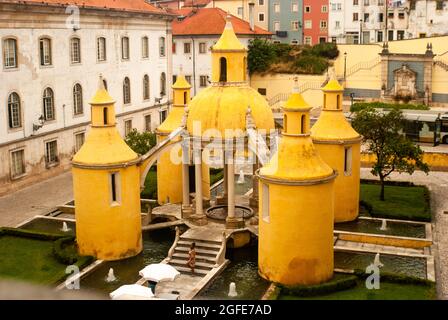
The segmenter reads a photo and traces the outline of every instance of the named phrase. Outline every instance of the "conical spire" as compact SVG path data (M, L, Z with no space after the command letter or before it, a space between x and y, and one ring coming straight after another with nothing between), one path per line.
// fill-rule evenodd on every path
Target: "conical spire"
M302 95L301 95L298 83L298 80L296 76L294 79L294 86L292 92L292 93L289 98L285 104L283 109L285 109L291 111L307 111L311 109L311 108L308 103L304 100Z
M180 69L180 71L176 79L176 81L172 86L173 89L190 89L191 87L191 86L186 79L183 72L183 68L181 64Z
M110 96L108 92L105 88L103 78L101 74L100 73L99 78L98 88L95 95L90 102L91 105L106 105L115 103L115 100Z
M226 24L223 32L220 38L217 43L213 46L213 51L223 51L230 50L234 51L235 50L244 51L246 50L242 43L240 42L235 34L231 21L231 16L229 13L226 18Z

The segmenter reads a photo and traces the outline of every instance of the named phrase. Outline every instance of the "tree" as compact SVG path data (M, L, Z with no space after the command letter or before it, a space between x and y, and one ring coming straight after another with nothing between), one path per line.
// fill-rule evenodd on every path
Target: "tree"
M393 172L405 172L411 174L416 170L421 170L428 174L429 168L423 161L423 152L419 146L402 134L405 125L405 121L400 110L394 109L387 113L383 113L372 108L367 108L358 112L352 122L353 127L363 136L363 141L366 145L368 151L376 155L376 161L373 165L371 172L374 175L379 177L381 184L380 200L385 201L384 193L385 179Z
M140 155L142 155L148 152L152 147L156 145L156 136L154 133L148 132L143 132L141 133L134 129L126 136L125 141L132 150Z
M273 45L266 40L256 38L256 39L250 41L248 47L248 65L249 73L252 74L256 72L263 72L267 70L276 57L275 52Z

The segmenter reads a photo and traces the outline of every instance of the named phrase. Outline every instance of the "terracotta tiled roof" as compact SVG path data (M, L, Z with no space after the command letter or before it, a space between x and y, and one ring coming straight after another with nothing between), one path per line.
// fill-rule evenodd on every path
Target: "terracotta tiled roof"
M61 6L76 5L80 7L94 8L105 9L112 9L120 11L139 12L157 13L162 14L167 14L164 10L158 8L153 5L148 3L144 0L20 0L16 1L12 0L5 0L2 2L17 3L26 3L33 4Z
M179 35L221 35L225 26L227 13L223 10L219 8L202 8L200 9L184 8L179 10L171 10L169 11L186 17L182 20L176 19L172 21L172 32L174 36ZM236 35L273 35L269 31L255 26L255 30L251 30L249 23L235 16L231 15L231 21Z

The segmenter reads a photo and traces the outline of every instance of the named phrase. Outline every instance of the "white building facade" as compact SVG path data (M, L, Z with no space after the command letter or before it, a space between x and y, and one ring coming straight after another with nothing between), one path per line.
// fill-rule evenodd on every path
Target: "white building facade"
M414 38L447 35L448 33L448 1L424 0L414 0L409 2L409 25L408 34L409 38Z
M81 146L89 129L90 119L90 101L97 89L100 74L112 97L116 100L117 126L124 137L133 127L139 131L155 129L165 115L171 99L172 60L171 51L171 16L157 9L153 12L127 12L118 9L112 10L90 7L77 8L33 2L14 3L0 2L0 36L1 42L0 99L1 103L0 114L0 170L0 195L60 173L70 168L72 156Z

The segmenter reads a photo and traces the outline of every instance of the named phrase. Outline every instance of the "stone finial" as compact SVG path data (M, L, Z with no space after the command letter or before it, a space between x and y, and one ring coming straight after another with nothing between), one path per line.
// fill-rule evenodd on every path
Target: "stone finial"
M182 127L186 127L187 123L187 121L189 110L188 106L185 106L184 109L184 113L182 118L181 125Z
M98 90L106 90L104 84L102 73L100 73L99 76Z
M183 73L183 66L184 65L180 64L179 71L179 75L182 75Z
M231 21L231 15L229 11L228 11L226 16L226 20L225 29L233 29L233 27Z
M294 84L292 92L295 93L299 93L299 89L298 78L297 76L293 78L294 82Z
M255 123L252 116L252 112L250 106L248 106L246 113L246 129L254 129L256 128Z

